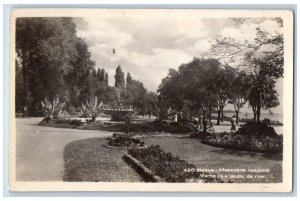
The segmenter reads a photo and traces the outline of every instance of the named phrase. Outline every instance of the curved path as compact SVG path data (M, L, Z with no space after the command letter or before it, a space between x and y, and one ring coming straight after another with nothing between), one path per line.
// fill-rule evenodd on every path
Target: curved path
M61 128L43 127L38 125L42 118L17 118L16 121L16 179L19 181L62 181L64 170L63 152L65 145L75 140L98 137L106 137L111 136L113 132L106 131L84 130Z

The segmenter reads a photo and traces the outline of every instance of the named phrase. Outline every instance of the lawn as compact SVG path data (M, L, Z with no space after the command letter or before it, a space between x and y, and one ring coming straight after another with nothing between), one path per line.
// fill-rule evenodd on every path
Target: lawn
M237 151L220 148L202 144L199 140L185 137L154 137L152 138L146 138L142 139L148 146L153 145L160 145L163 150L171 153L202 169L211 169L218 170L219 168L232 169L268 169L271 171L267 173L221 173L224 175L231 176L240 174L246 178L246 174L261 175L265 177L252 179L242 178L229 179L233 182L242 183L272 183L281 182L282 178L282 155L278 154L266 154L243 151ZM142 181L135 171L124 162L122 157L126 150L108 148L101 146L107 141L104 139L99 139L95 138L76 141L71 143L65 147L64 155L65 163L65 172L64 181L120 181L137 182Z
M72 142L67 145L64 150L64 166L65 170L63 179L64 181L89 182L142 182L142 179L140 177L131 167L126 164L122 158L126 150L122 150L111 148L104 147L103 144L107 141L102 138L90 138L88 139L80 140Z

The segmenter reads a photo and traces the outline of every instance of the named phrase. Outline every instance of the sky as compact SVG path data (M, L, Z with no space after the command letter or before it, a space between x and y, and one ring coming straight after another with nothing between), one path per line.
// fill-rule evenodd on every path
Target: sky
M263 30L273 33L275 31L280 31L280 28L276 22L269 20L253 24L237 25L228 18L208 18L190 17L166 16L158 18L150 15L129 17L116 15L117 16L107 16L99 18L92 17L88 18L74 18L77 28L77 35L86 40L92 55L92 59L96 62L96 68L104 68L109 76L109 84L114 86L114 76L116 67L120 65L125 74L129 71L133 78L142 82L147 90L152 91L156 91L163 78L166 77L170 68L176 69L182 64L191 61L194 57L198 57L205 53L209 52L211 46L210 40L217 35L232 37L238 40L247 40L250 42L254 40L256 29L258 26ZM282 80L279 81L276 87L280 96L279 99L282 100ZM281 105L273 112L279 112L283 110ZM115 48L115 53L112 52Z

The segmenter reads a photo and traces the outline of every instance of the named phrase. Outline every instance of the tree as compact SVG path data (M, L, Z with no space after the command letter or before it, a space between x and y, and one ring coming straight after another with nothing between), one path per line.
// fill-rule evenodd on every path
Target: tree
M276 90L275 89L275 85L277 76L281 76L275 71L269 72L269 68L265 65L268 65L269 61L261 60L256 60L255 63L257 66L255 73L251 75L250 83L249 83L251 86L249 90L249 94L248 98L249 100L249 104L250 106L251 104L254 115L254 120L256 121L260 121L260 116L261 110L262 108L267 109L278 106L279 105L278 94Z
M216 37L212 46L212 52L227 58L231 58L231 62L240 57L243 61L237 62L237 67L240 67L244 73L248 78L250 87L248 89L246 97L252 107L254 114L254 121L260 121L260 111L263 107L267 108L276 106L278 102L275 87L275 83L277 79L283 76L284 53L283 42L283 33L279 32L274 32L270 33L262 30L258 25L256 31L256 35L253 42L250 43L248 40L242 41L237 41L236 39L229 37L224 37L220 36ZM238 24L258 24L256 18L232 18ZM283 26L281 18L263 18L259 21L272 20L277 22L279 27L282 28ZM236 102L236 106L240 103Z
M228 102L231 96L232 98L232 93L233 81L235 78L237 73L235 69L227 65L220 69L216 72L215 80L216 84L217 98L217 106L216 104L217 112L217 125L220 125L220 122L223 121L224 114L223 111L224 107L230 102Z
M93 86L95 88L98 83L97 79L97 75L95 76L91 73L95 67L95 62L91 60L91 54L85 41L79 38L77 38L75 42L75 49L78 55L70 64L75 68L63 77L68 87L69 101L70 105L72 105L76 107L80 106L83 101L84 103L86 99L91 99L94 95L95 90L91 88Z
M81 55L78 51L78 46L84 47L84 42L76 36L76 27L71 18L36 18L16 18L16 49L18 60L22 69L23 85L24 99L22 107L27 107L25 116L30 115L37 115L41 109L41 101L48 97L51 101L59 97L62 102L70 100L70 86L74 86L73 90L74 96L78 91L76 88L77 85L70 85L66 83L66 76L77 70L76 62L85 60L91 63L90 58L85 55Z
M157 101L158 102L153 102L154 116L156 116L156 120L160 122L161 121L168 118L169 116L174 115L170 113L170 109L169 105L165 99L161 96L158 96Z
M105 73L104 80L105 85L108 86L108 73Z
M202 124L205 131L207 128L207 119L211 120L211 113L214 107L216 107L218 98L218 90L219 88L217 80L221 71L221 66L219 61L215 59L204 59L194 58L193 61L186 64L182 64L179 68L178 71L174 70L170 70L169 75L163 79L158 91L160 93L159 97L161 97L165 101L164 105L175 108L179 110L183 109L185 105L192 106L198 110L199 119L202 119Z
M121 91L121 99L128 105L132 105L132 106L140 111L143 111L144 105L145 99L144 101L144 96L147 92L147 91L143 85L143 83L139 81L132 79L130 82L130 84L127 84L125 88Z
M119 88L121 88L119 89L124 88L125 84L124 72L122 71L121 66L119 66L116 68L115 81L115 87Z
M232 84L230 88L231 91L229 99L229 103L233 104L235 112L236 120L236 124L239 124L239 116L240 110L246 103L248 99L249 95L249 87L250 89L249 81L249 77L245 73L237 71L235 71L234 75L232 78Z
M15 108L16 112L20 112L23 111L23 108L25 104L25 99L24 94L23 79L22 68L18 63L16 59L15 66L16 70L15 85L16 89L14 90L16 91L15 98Z
M126 79L126 83L127 85L130 84L128 85L132 84L132 78L130 73L128 71Z
M184 106L183 89L182 85L184 81L181 76L183 75L179 73L179 72L173 69L169 69L169 73L167 77L163 79L157 91L160 95L162 97L169 103L173 110L175 110L178 114L183 110Z

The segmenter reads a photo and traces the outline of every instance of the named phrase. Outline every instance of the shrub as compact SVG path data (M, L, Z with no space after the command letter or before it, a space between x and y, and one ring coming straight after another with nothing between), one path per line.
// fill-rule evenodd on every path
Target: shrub
M65 119L61 118L59 119L55 119L54 122L56 124L69 124L70 122L70 120L69 119Z
M102 110L101 106L102 108L103 103L101 102L98 103L98 97L94 97L96 98L90 100L86 100L86 104L82 104L81 109L82 116L87 117L93 118L91 119L92 123L96 119Z
M72 125L79 126L83 124L81 121L82 120L78 120L74 119L76 120L71 120L69 123L69 125Z
M159 176L167 182L185 182L191 179L196 179L200 178L200 172L195 171L193 172L188 172L184 170L188 169L192 169L196 170L196 167L192 164L190 164L184 160L183 160L178 157L174 156L170 153L164 152L158 145L154 146L153 145L148 148L142 149L137 149L133 148L128 150L128 154L129 154L141 162L145 166L151 170L155 175ZM214 178L206 178L203 182L221 182L221 180ZM204 174L206 173L201 173Z
M119 137L113 138L107 138L108 142L109 147L110 146L125 147L142 147L146 144L142 141L141 141L138 139L128 138L130 137L117 136Z
M125 121L126 117L126 116L134 114L133 113L132 111L122 110L116 110L118 109L115 110L110 112L111 114L111 120L114 121Z
M52 101L52 102L47 98L43 101L41 101L42 111L43 114L46 118L54 120L55 118L56 120L63 106L63 103L60 103L58 98Z
M247 122L246 124L242 125L241 126L237 132L237 133L241 135L256 136L266 136L273 137L278 136L273 127L270 127L269 124L261 122Z
M88 123L92 126L97 127L102 127L104 124L102 121L98 120L96 121Z
M283 149L283 137L278 135L274 136L267 136L263 135L259 136L255 135L242 135L238 132L232 133L223 132L223 133L210 134L205 137L201 138L201 140L203 143L218 147L227 148L237 150L241 150L258 152L269 153L281 153Z

